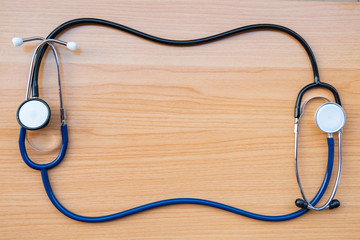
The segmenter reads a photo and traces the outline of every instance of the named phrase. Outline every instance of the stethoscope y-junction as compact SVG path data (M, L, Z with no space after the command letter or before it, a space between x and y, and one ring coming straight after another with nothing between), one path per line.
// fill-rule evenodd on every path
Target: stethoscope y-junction
M86 222L101 222L116 219L157 207L175 204L195 204L204 205L221 209L255 219L266 221L282 221L291 219L301 216L309 210L320 210L336 208L340 206L340 202L334 198L340 179L342 159L342 129L345 123L345 113L341 105L340 98L336 89L331 85L321 82L315 57L309 45L300 35L288 28L282 26L270 24L257 24L242 27L211 36L193 40L172 40L156 37L116 23L100 19L86 18L70 20L56 28L46 39L41 37L22 38L13 38L13 45L18 46L24 42L36 40L40 41L33 54L31 61L25 100L17 110L17 119L20 125L19 147L21 155L25 163L33 169L40 170L43 182L47 195L56 208L65 215L75 220ZM56 198L51 187L48 175L48 170L58 165L65 156L68 143L68 132L65 120L65 113L62 95L60 67L58 55L54 43L64 45L71 50L75 50L77 46L75 42L65 42L54 38L60 33L77 25L101 25L117 29L160 44L176 46L191 46L204 44L249 31L262 30L274 30L283 32L292 36L303 46L307 53L312 66L314 77L314 82L302 88L297 97L295 107L295 171L302 198L297 199L295 203L300 209L290 214L275 216L270 216L253 213L231 206L208 200L192 198L180 198L161 200L109 215L96 217L81 216L66 209ZM335 102L323 97L316 97L327 101L319 107L315 114L315 122L319 129L327 134L328 152L328 159L326 171L323 181L316 195L310 202L307 198L301 184L298 168L298 141L300 120L306 105L310 99L301 105L304 93L313 88L324 88L330 91L333 95ZM39 98L38 83L38 75L41 62L47 47L51 49L55 57L57 71L60 102L60 113L62 142L59 154L51 163L39 164L31 160L28 155L25 147L26 133L29 130L33 131L44 127L48 124L51 114L49 105L43 100ZM333 169L335 144L333 136L336 132L338 137L338 171L333 189L327 202L321 208L316 206L323 196L328 186Z

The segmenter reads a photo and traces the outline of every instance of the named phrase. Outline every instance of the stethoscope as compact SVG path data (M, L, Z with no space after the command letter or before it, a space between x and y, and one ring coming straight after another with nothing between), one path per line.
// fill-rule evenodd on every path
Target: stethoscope
M39 40L40 42L35 49L31 61L26 92L25 100L19 107L17 111L17 119L20 125L19 146L21 155L25 163L33 169L40 170L45 190L50 200L57 209L65 215L77 221L90 222L101 222L116 219L158 207L175 204L193 204L204 205L221 209L255 219L266 221L282 221L291 219L301 216L309 210L320 210L336 208L340 206L340 202L334 198L338 187L341 173L342 161L342 130L345 123L345 113L341 105L340 98L336 89L327 83L320 82L316 60L311 48L302 37L292 30L282 26L270 24L258 24L241 27L226 32L203 38L192 40L172 40L156 37L116 23L99 19L87 18L70 20L56 28L46 39L41 37L21 38L13 38L13 44L18 47L24 42ZM121 30L145 39L165 45L184 46L198 45L207 43L245 32L257 30L277 30L288 34L295 38L305 49L311 62L314 75L314 82L304 87L298 94L295 106L295 124L294 128L295 138L295 172L302 198L297 199L295 203L300 209L290 214L275 216L270 216L253 213L227 205L209 200L193 198L179 198L162 200L143 205L110 215L95 217L82 216L74 213L65 208L58 200L53 193L48 176L48 170L58 165L65 156L68 144L68 132L65 120L65 111L62 96L60 65L57 51L53 44L61 44L74 51L78 45L74 42L67 42L55 39L58 34L71 27L85 24L92 24L105 26ZM301 105L303 95L309 90L315 88L327 88L333 95L336 102L324 97L315 97L327 101L319 106L315 114L315 122L319 129L327 134L328 152L328 159L326 172L322 183L315 197L310 202L306 196L300 180L298 165L298 141L300 120L304 112L306 104L315 98L310 99ZM47 47L51 49L55 57L57 71L60 106L60 114L62 143L58 156L51 162L44 164L37 164L29 158L25 145L27 129L32 131L43 128L48 124L51 114L49 105L43 100L39 98L38 83L38 74L41 61ZM323 196L328 186L333 169L335 145L334 136L336 132L338 136L338 169L334 186L329 198L323 206L315 207Z

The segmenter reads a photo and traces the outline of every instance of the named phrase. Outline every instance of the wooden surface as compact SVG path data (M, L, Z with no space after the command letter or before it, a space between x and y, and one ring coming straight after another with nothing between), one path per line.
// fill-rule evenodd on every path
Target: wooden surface
M360 109L360 5L356 3L242 1L101 1L90 3L86 1L1 1L0 16L1 129L0 146L0 239L252 239L360 239L360 167L359 163ZM96 17L111 20L157 36L174 39L190 39L202 37L245 25L259 23L273 23L287 26L302 35L312 47L319 65L321 80L338 88L347 116L343 142L343 172L337 197L341 202L341 208L332 211L312 212L292 221L274 223L257 221L220 210L202 206L190 205L168 206L110 222L93 224L77 222L64 216L55 209L45 194L39 172L28 168L21 159L17 143L19 128L15 115L18 106L24 99L29 63L35 43L28 43L18 49L12 46L11 37L46 36L58 25L68 20L81 17ZM284 34L274 31L252 32L202 46L182 48L157 45L122 32L95 26L83 26L64 32L59 39L78 42L79 50L73 53L59 46L64 80L63 87L70 141L66 159L48 174L57 198L68 208L76 213L91 216L109 214L150 202L168 198L186 197L205 198L263 214L279 215L297 211L293 201L300 196L295 177L293 162L293 110L297 94L302 87L312 82L312 72L305 52L295 40ZM326 160L326 136L317 129L313 121L313 113L321 101L314 101L309 106L302 122L300 144L301 173L307 194L313 195L321 183ZM54 60L50 53L41 72L41 95L53 108L53 118L48 128L29 137L42 147L50 147L56 143L59 136L58 101ZM29 150L31 157L42 164L57 156L57 151L45 154ZM330 95L327 91L315 90L305 96Z

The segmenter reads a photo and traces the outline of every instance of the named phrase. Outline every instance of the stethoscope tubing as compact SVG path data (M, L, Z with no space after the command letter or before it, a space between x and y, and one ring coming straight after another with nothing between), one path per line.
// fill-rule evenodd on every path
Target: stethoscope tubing
M57 209L66 216L75 220L85 222L102 222L116 219L128 216L137 213L159 207L177 204L192 204L203 205L220 209L240 215L258 220L267 221L283 221L292 219L300 216L306 213L309 209L301 209L295 212L285 215L273 216L263 215L250 212L218 202L203 199L191 198L177 198L158 201L143 205L120 212L104 216L94 217L83 216L73 213L62 205L55 196L52 190L48 174L48 169L52 168L58 165L65 156L66 149L68 140L67 135L67 126L63 125L61 128L62 132L63 142L59 155L55 160L47 164L38 164L31 161L26 152L25 143L25 139L26 129L22 128L20 130L19 146L21 154L25 163L30 167L37 170L40 170L43 183L45 190L50 200ZM323 181L317 193L311 202L312 205L316 205L320 200L324 194L328 186L332 172L334 160L334 141L328 141L328 159L327 166Z
M61 128L61 132L62 142L60 150L58 155L52 162L44 164L40 164L33 162L30 158L27 153L26 146L25 147L26 132L27 130L23 127L20 128L19 141L19 145L20 153L24 162L31 168L38 170L48 169L52 168L56 166L62 161L65 156L67 150L68 142L68 134L67 125L62 123Z
M91 18L80 18L71 20L62 24L52 31L47 37L47 39L53 39L64 31L77 25L98 25L108 27L122 31L150 41L165 45L174 46L192 46L205 44L216 41L245 32L261 30L276 30L288 34L297 40L304 48L308 56L312 66L314 78L314 83L320 83L320 78L315 56L309 45L299 34L292 30L283 26L274 24L257 24L249 25L237 28L214 35L196 39L188 40L175 40L167 39L151 35L129 27L113 22L101 19ZM33 84L33 95L38 97L38 76L41 63L44 54L47 48L46 44L41 49L37 57L33 74L34 81Z
M334 94L335 102L341 105L340 97L336 89L332 86L326 83L321 83L315 56L309 45L299 34L292 30L281 25L269 24L257 24L240 27L225 32L202 38L190 40L174 40L157 37L137 30L114 22L93 18L80 18L71 20L62 24L52 31L47 37L47 39L53 39L65 30L78 25L98 25L112 28L123 31L141 38L161 44L173 46L192 46L205 44L216 41L245 32L261 30L276 30L287 34L295 38L304 48L308 56L312 66L314 78L314 83L307 85L299 92L296 103L294 115L297 119L300 115L300 107L302 98L305 92L316 87L325 88L329 90ZM36 57L34 71L31 73L33 78L32 87L33 96L38 97L38 76L41 62L44 54L47 48L47 45L43 45Z
M194 204L208 206L237 214L246 217L258 220L275 222L278 221L284 221L296 218L306 213L310 209L301 209L289 214L275 216L271 216L254 213L221 203L204 199L192 198L180 198L168 199L154 202L143 205L113 214L96 217L91 217L79 215L72 212L66 208L58 201L53 192L50 183L47 168L45 167L41 169L41 176L45 190L50 200L57 209L66 216L77 221L94 223L107 221L125 217L131 215L159 207L177 204ZM328 186L331 177L334 159L334 141L328 141L328 159L327 166L323 181L317 193L311 202L312 205L316 205L320 200L324 194Z

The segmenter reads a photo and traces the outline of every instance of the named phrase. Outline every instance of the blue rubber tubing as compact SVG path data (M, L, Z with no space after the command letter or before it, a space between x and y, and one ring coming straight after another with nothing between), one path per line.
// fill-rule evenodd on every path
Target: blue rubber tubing
M284 215L271 216L258 214L250 212L224 204L213 201L203 199L191 198L180 198L168 199L154 202L143 205L123 211L113 214L95 217L82 216L72 212L67 209L58 201L53 192L50 184L48 175L47 168L41 168L41 174L45 190L50 200L57 209L66 216L75 220L83 222L102 222L116 219L124 217L144 211L164 206L178 204L192 204L203 205L220 209L240 215L251 218L264 221L283 221L293 219L305 214L308 210L306 209L301 209L291 213ZM328 146L328 159L326 172L322 183L317 193L311 202L311 204L315 206L320 200L324 194L330 181L334 160L334 138L327 138Z
M62 138L62 142L60 150L58 156L51 162L44 164L39 164L32 161L28 155L26 150L25 143L26 133L26 129L22 127L20 128L19 141L19 146L20 152L24 162L31 168L35 169L36 170L48 169L52 168L56 166L62 161L65 156L68 144L68 136L67 125L62 123L61 128Z

